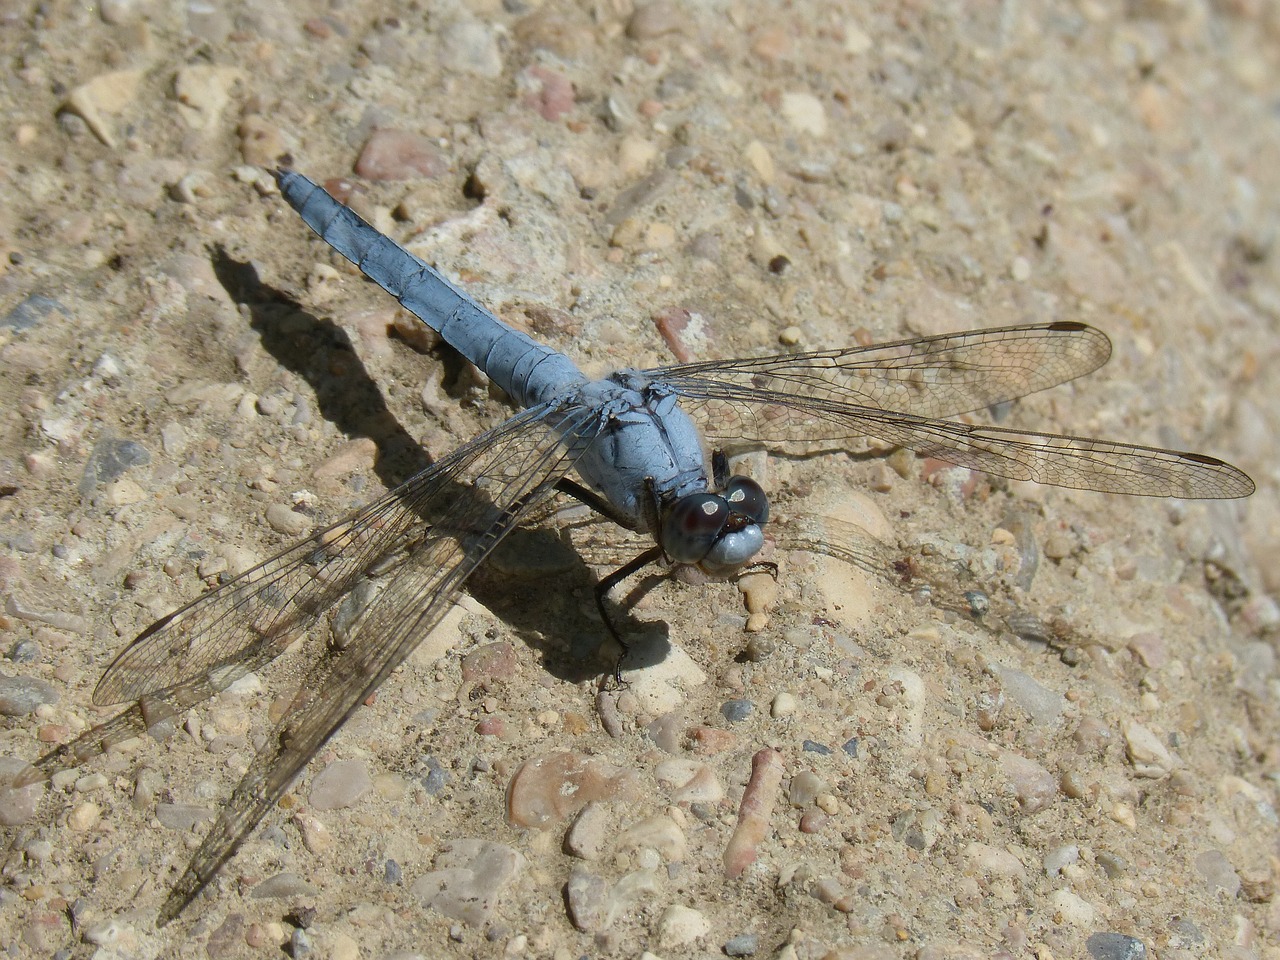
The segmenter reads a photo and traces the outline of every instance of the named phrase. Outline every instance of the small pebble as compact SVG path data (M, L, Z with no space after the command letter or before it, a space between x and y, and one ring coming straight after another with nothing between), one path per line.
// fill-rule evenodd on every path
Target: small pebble
M0 319L0 326L18 332L34 328L45 318L56 311L69 320L73 319L70 311L57 300L40 294L31 294L19 302Z
M241 158L245 164L257 167L272 167L280 163L282 158L289 153L289 147L279 127L267 118L257 114L249 114L241 119L238 130Z
M564 849L566 853L583 860L595 860L604 855L606 845L612 834L610 828L612 819L606 805L593 802L585 805L575 818L565 836Z
M218 124L232 96L233 86L245 79L243 72L237 67L197 63L185 65L178 70L174 79L174 99L178 113L192 130L203 130Z
M685 18L681 10L677 5L666 0L655 0L637 7L627 23L626 35L633 40L649 40L681 30Z
M167 829L182 832L189 832L201 824L213 821L216 814L212 808L196 804L162 803L156 805L156 819Z
M13 677L0 677L0 715L11 717L20 717L32 714L42 705L56 704L61 697L52 685L38 678L21 676Z
M1089 794L1089 784L1087 778L1078 770L1071 768L1063 771L1059 779L1059 788L1066 797L1073 799L1085 799Z
M1087 928L1093 925L1097 912L1091 904L1075 893L1066 889L1057 889L1049 895L1048 902L1053 915L1062 922L1078 927Z
M726 846L723 857L726 878L732 880L741 876L757 858L757 846L768 833L784 770L782 755L775 750L764 749L757 752L752 759L752 771L739 806L737 825Z
M687 846L685 836L679 825L666 815L661 814L643 820L628 827L619 833L615 841L615 851L622 852L645 848L654 850L668 862L679 862L685 858Z
M294 960L302 960L316 955L311 935L304 928L296 928L290 938L290 948L289 953Z
M1210 850L1196 856L1194 860L1195 869L1203 880L1206 891L1212 895L1222 890L1229 898L1235 898L1241 887L1241 880L1235 868L1224 854L1217 850Z
M609 923L610 890L608 882L601 876L580 866L576 866L571 870L564 892L569 919L575 928L586 933L596 933L604 929Z
M963 850L962 855L969 868L976 873L997 877L1023 878L1026 871L1019 859L1007 850L987 844L972 841Z
M531 759L520 765L511 779L507 792L508 819L513 825L542 828L567 819L592 800L629 800L639 795L639 781L635 772L610 764L599 758L572 752L558 752Z
M822 778L811 771L806 770L798 773L792 778L788 791L788 799L793 807L802 808L810 806L818 795L826 789L826 785Z
M313 895L316 891L307 880L295 872L285 871L273 876L254 886L250 892L250 896L256 899L271 899Z
M116 128L108 117L122 113L136 98L144 73L141 69L127 69L100 74L72 89L66 100L66 107L80 117L96 137L108 148L116 148Z
M332 834L324 823L318 818L310 814L300 813L294 817L294 822L297 826L302 837L305 848L313 854L321 853L331 847L333 841Z
M308 516L293 509L285 504L276 503L269 506L266 511L265 516L269 526L277 532L292 537L297 537L306 533L311 529L312 521Z
M439 794L449 782L450 777L446 769L435 756L427 756L424 762L427 768L426 774L420 777L420 782L429 795L434 796Z
M1153 779L1166 777L1179 763L1158 737L1144 726L1134 721L1124 723L1123 730L1126 746L1126 754L1137 776Z
M747 146L744 153L746 159L762 182L766 184L773 183L776 177L774 161L767 148L759 140L752 140Z
M99 820L101 813L101 809L96 803L86 802L76 806L68 816L68 825L72 830L83 832L92 828Z
M39 811L40 803L46 791L45 782L39 781L17 789L11 785L16 777L28 769L28 763L18 758L0 756L0 826L10 827L19 825L28 821Z
M87 497L97 489L106 486L119 478L128 470L151 463L150 453L145 447L134 441L106 436L96 444L87 462L79 484L79 494Z
M711 929L711 923L700 911L681 905L672 905L665 910L658 924L657 938L660 946L670 948L682 946L707 935Z
M510 643L496 642L478 647L463 658L461 669L462 678L466 682L474 682L488 680L508 680L515 677L520 665L514 648Z
M759 939L756 934L739 934L728 941L722 947L723 951L727 956L736 957L752 956L757 952Z
M522 103L549 122L556 122L573 110L576 98L572 82L562 74L540 64L533 64L521 72L517 80L518 87L522 94Z
M468 19L458 21L445 27L441 34L441 64L450 74L494 78L499 77L503 70L503 59L496 32L489 24L477 19Z
M1040 764L1010 750L1002 752L1000 760L1001 770L1008 779L1023 812L1029 814L1035 813L1047 807L1057 795L1057 783L1051 773Z
M1057 876L1064 867L1075 862L1079 859L1079 847L1075 845L1057 847L1044 857L1044 868L1047 876L1052 877Z
M410 892L443 916L474 926L482 925L490 920L504 892L525 870L527 862L521 853L507 845L475 839L447 842L436 858L432 871L421 876L410 885Z
M791 694L786 692L781 692L774 696L771 706L771 715L774 719L792 715L796 712L797 704L795 697Z
M781 103L781 113L784 118L796 132L818 137L824 136L827 131L827 120L825 107L817 97L807 92L791 92L782 94Z
M724 702L719 710L722 715L729 723L736 723L743 722L751 716L755 708L754 702L747 700L735 699Z
M354 172L364 178L377 181L437 177L448 171L448 163L434 143L415 134L393 129L381 129L374 132L365 143L354 167Z
M313 808L322 811L347 808L353 805L374 786L366 764L363 760L335 760L316 775L311 785L309 799Z
M714 768L707 764L691 760L673 758L661 762L654 772L656 780L671 790L670 799L675 803L715 803L724 797L724 790L717 777Z
M1142 941L1127 935L1109 932L1103 932L1090 935L1086 941L1086 948L1092 960L1145 960L1148 951Z
M100 947L123 947L136 937L131 928L115 919L109 919L93 923L85 927L81 936L84 941Z
M1116 801L1108 812L1110 819L1132 831L1137 829L1136 811L1132 804L1124 801Z
M799 829L802 833L815 834L823 831L830 820L829 816L823 812L810 809L801 816L799 823Z

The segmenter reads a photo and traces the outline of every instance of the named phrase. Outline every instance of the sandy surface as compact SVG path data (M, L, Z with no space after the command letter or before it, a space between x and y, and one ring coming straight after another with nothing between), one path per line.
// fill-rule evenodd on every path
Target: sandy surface
M918 556L923 578L906 588L780 544L778 594L763 630L748 634L743 598L733 586L651 582L632 610L644 664L622 695L596 699L600 627L592 612L592 576L629 555L606 525L575 526L558 541L525 540L482 574L465 602L328 746L202 897L175 924L155 929L158 907L249 760L307 651L179 718L177 734L97 757L36 796L0 800L7 850L0 893L0 949L12 956L320 956L975 957L1277 957L1275 592L1280 588L1276 453L1280 90L1280 16L1265 2L703 3L633 10L629 3L213 5L5 3L0 211L0 545L4 674L35 698L0 726L0 754L29 760L111 713L91 705L92 685L118 649L155 618L345 513L511 413L455 356L390 329L395 304L331 255L284 204L258 165L286 157L318 181L348 178L351 204L513 322L574 355L588 370L868 342L1020 322L1084 319L1111 335L1115 357L1100 374L1002 410L1006 424L1210 452L1249 470L1260 488L1249 502L1157 502L990 480L873 447L814 459L747 458L785 520L802 510L880 527L888 556ZM581 815L565 784L599 795ZM596 777L561 775L591 757Z

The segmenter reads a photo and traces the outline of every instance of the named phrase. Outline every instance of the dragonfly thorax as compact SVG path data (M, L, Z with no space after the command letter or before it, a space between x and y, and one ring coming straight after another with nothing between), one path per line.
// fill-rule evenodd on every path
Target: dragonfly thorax
M722 493L690 493L671 502L661 511L660 544L668 557L674 562L696 565L709 575L723 575L741 568L759 552L764 543L763 525L768 520L769 506L766 494L758 484L746 477L731 477Z

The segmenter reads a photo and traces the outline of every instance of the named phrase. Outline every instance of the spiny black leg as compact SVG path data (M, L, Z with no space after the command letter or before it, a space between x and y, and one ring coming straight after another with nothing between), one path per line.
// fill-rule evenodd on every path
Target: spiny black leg
M568 478L561 478L555 485L556 490L577 500L591 509L617 524L625 529L632 529L632 524L623 516L605 499L597 493Z
M614 624L606 605L606 597L613 588L634 573L663 557L662 547L655 546L645 551L626 564L598 582L595 589L596 603L607 630L622 650L613 668L613 676L616 683L621 686L621 663L628 653L629 647Z
M770 561L755 561L739 571L737 575L739 578L750 573L760 571L767 571L775 582L778 580L779 567L777 563Z

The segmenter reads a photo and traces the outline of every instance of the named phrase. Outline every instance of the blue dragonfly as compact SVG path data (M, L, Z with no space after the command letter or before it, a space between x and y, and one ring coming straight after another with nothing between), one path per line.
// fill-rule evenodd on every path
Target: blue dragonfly
M513 529L535 518L557 492L573 496L623 527L652 537L653 545L597 585L596 597L606 628L619 640L605 600L612 587L650 563L694 566L714 577L730 577L757 562L770 512L766 492L750 478L730 476L718 451L726 444L838 446L866 436L998 476L1097 491L1155 497L1230 498L1249 496L1255 485L1241 470L1209 455L946 420L1070 381L1100 367L1111 355L1108 337L1084 323L1062 322L1004 327L843 349L622 370L592 381L567 356L508 326L427 264L369 225L306 176L284 169L275 173L282 196L320 237L374 280L508 394L521 410L364 508L212 590L145 629L108 667L92 695L96 705L130 703L123 712L35 762L19 781L34 782L167 722L272 661L330 610L375 578L381 585L343 637L314 657L291 708L253 761L159 913L161 925L175 918L212 879L316 753L438 623L475 569Z

